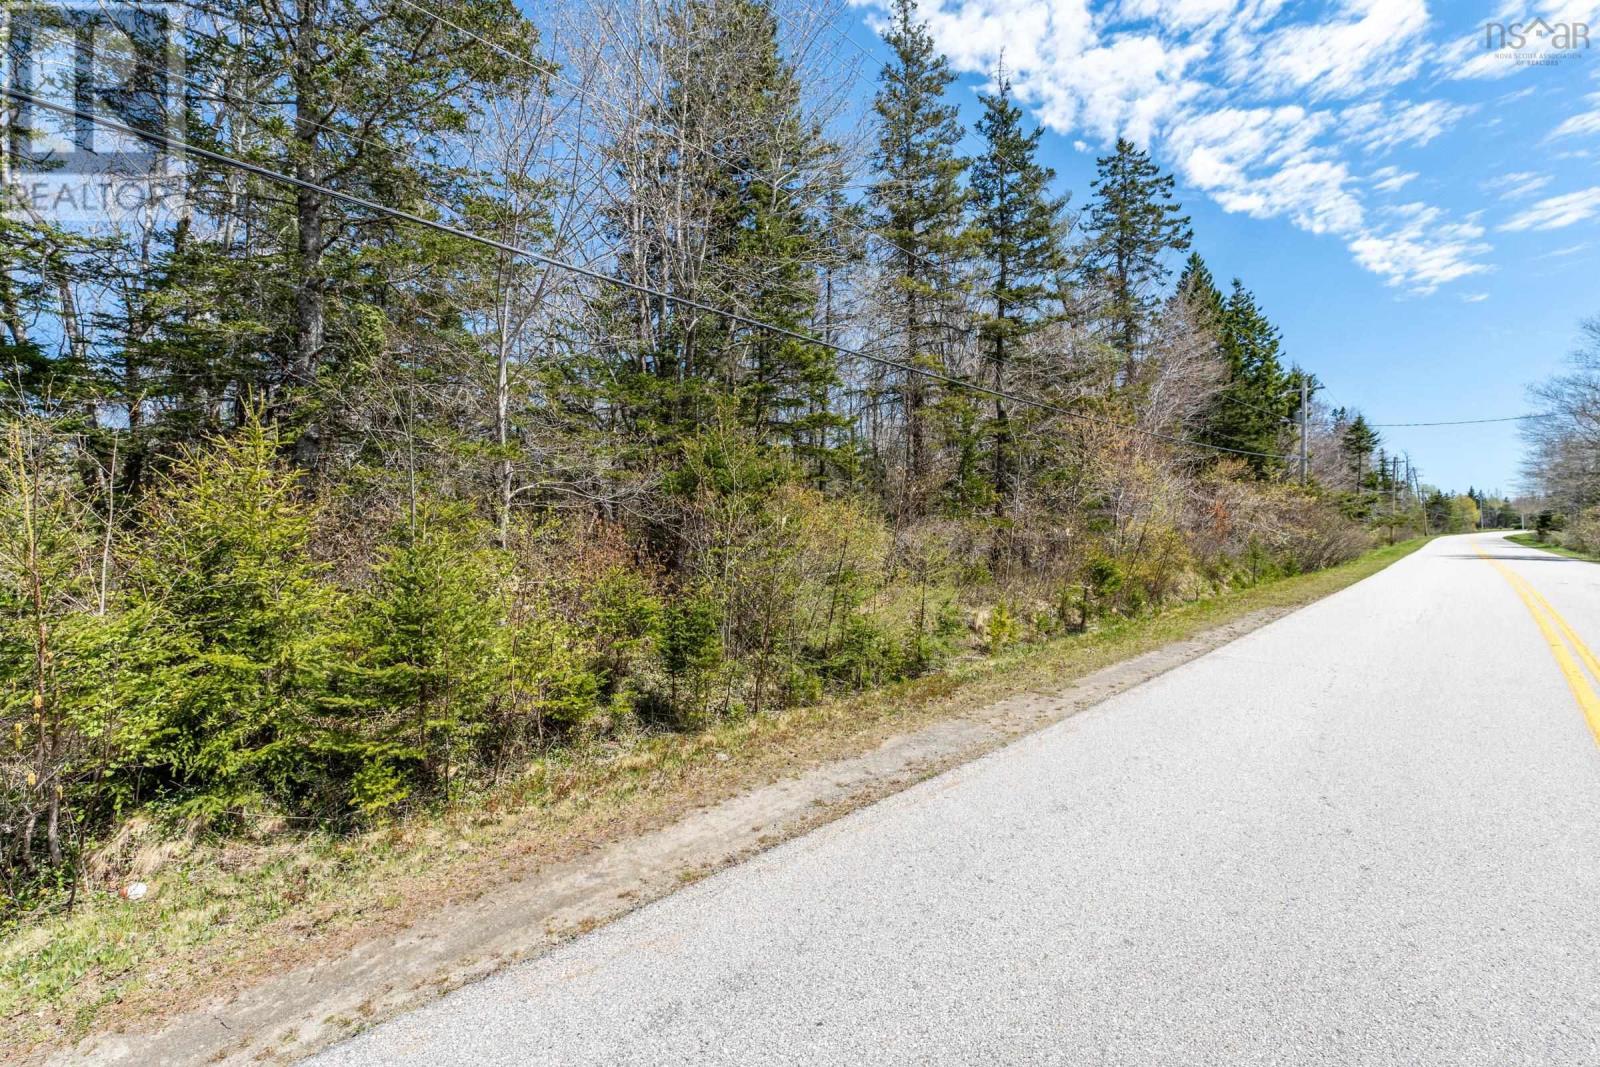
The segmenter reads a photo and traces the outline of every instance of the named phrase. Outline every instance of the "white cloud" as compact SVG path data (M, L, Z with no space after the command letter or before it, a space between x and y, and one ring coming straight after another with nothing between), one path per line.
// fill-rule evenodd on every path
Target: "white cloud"
M1371 179L1374 189L1384 192L1396 192L1420 176L1417 171L1402 171L1398 168L1393 166L1385 166L1373 172Z
M1476 303L1483 302L1489 299L1489 294L1484 292L1476 292L1474 293L1464 294L1461 299L1467 303Z
M1600 92L1588 94L1587 99L1591 106L1590 110L1570 116L1550 132L1549 139L1600 133Z
M1485 272L1490 268L1478 259L1491 249L1481 240L1485 230L1475 222L1449 222L1440 209L1419 203L1411 203L1393 210L1397 222L1364 233L1348 242L1351 252L1363 267L1385 278L1387 284L1426 294L1451 281Z
M1345 109L1341 114L1341 121L1348 135L1371 151L1380 151L1406 145L1424 146L1442 134L1475 109L1466 105L1453 105L1437 100L1419 103L1391 104L1384 101L1373 101Z
M1550 176L1530 171L1518 171L1505 174L1484 182L1482 186L1485 190L1496 194L1505 199L1524 199L1545 187L1552 180Z
M1478 226L1436 216L1430 224L1374 212L1367 200L1392 195L1420 177L1420 170L1382 167L1363 178L1354 157L1426 147L1472 112L1473 106L1440 99L1396 99L1393 90L1418 75L1436 52L1425 40L1431 24L1426 0L1329 0L1329 8L1309 14L1276 0L923 0L931 34L958 71L988 76L1002 55L1018 96L1041 121L1085 152L1123 136L1151 149L1155 158L1226 211L1287 221L1308 233L1338 237L1361 265L1393 284L1428 292L1449 279L1488 269L1478 259L1489 250ZM883 7L888 0L851 0Z
M1514 232L1531 230L1545 231L1563 228L1600 215L1600 185L1540 200L1501 225L1499 230Z
M1427 4L1421 0L1343 0L1338 6L1338 17L1328 21L1286 26L1266 35L1251 55L1236 55L1230 69L1235 81L1248 82L1259 91L1277 92L1300 91L1314 99L1341 98L1399 84L1417 73L1424 55L1415 45L1428 26Z

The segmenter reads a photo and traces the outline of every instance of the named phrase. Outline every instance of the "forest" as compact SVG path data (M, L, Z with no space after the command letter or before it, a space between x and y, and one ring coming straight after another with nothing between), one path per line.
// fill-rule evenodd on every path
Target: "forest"
M1106 145L1088 189L1063 189L1002 69L970 104L909 0L894 0L882 70L862 69L815 9L787 0L598 0L529 20L511 0L253 0L221 6L195 0L183 9L181 83L158 118L182 130L182 198L101 228L64 225L15 196L0 219L0 890L12 918L69 901L99 847L134 813L223 835L261 816L340 832L396 819L513 778L535 754L789 709L1257 582L1346 561L1423 513L1423 492L1356 410L1328 408L1244 279L1213 277L1168 175L1135 143Z

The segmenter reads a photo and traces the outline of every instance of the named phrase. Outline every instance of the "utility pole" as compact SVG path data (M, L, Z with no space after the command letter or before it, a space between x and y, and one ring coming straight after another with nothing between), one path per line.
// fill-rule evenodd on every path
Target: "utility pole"
M1397 454L1391 457L1388 471L1391 497L1391 504L1389 524L1389 540L1392 545L1395 540L1395 532L1400 518L1399 507L1399 485L1398 481L1400 458Z
M1308 456L1307 423L1309 396L1309 379L1302 371L1300 383L1300 397L1299 420L1300 424L1299 457L1299 464L1300 484L1305 487L1308 476Z

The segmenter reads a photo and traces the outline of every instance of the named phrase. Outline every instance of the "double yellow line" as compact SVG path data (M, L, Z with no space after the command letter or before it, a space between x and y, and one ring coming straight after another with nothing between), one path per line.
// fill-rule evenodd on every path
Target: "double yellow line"
M1578 663L1579 659L1596 681L1600 681L1600 663L1572 628L1544 597L1523 578L1484 550L1481 543L1474 542L1477 554L1491 563L1507 581L1532 616L1551 651L1598 744L1600 744L1600 698Z

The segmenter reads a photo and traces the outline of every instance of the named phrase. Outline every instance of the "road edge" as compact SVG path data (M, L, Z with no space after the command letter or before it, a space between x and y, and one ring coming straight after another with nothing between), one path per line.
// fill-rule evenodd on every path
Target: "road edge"
M343 956L302 966L248 987L230 999L177 1014L149 1032L90 1035L71 1049L26 1060L52 1064L231 1064L295 1061L521 960L535 957L574 937L605 925L690 883L1071 717L1369 578L1413 554L1408 552L1372 572L1292 603L1264 607L1095 670L1051 692L1025 692L890 737L867 751L744 791L647 833L610 842L581 857L495 887L492 894L431 911L400 931L369 938Z

